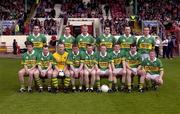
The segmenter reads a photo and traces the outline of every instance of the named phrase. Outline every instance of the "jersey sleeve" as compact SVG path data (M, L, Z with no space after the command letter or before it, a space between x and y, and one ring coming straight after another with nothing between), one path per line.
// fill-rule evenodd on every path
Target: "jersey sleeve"
M68 53L68 57L66 62L68 65L72 65L73 63L73 56L71 52L69 55Z

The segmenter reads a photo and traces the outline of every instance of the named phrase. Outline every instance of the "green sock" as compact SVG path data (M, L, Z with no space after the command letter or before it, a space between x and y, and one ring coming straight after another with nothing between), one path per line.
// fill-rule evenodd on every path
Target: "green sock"
M47 81L48 87L51 87L51 78L48 78Z
M52 80L52 85L56 88L58 88L58 79L53 77Z
M64 86L67 87L70 85L70 79L71 81L70 77L65 77L64 82Z
M99 90L100 88L100 80L98 80L96 81L97 87Z
M39 87L42 86L41 83L41 79L38 77L35 78L36 83Z
M112 81L109 81L109 88L112 89Z

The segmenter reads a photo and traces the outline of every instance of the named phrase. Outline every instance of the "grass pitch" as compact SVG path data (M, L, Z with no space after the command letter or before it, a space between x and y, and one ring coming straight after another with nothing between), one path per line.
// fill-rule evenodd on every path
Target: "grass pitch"
M0 58L0 114L132 114L130 113L139 114L180 114L180 58L176 58L172 60L163 60L164 70L165 68L164 85L157 91L150 91L143 93L134 92L129 94L120 92L110 94L108 93L99 93L101 94L93 93L74 93L66 94L62 93L54 94L45 92L41 93L35 92L31 94L27 93L22 94L17 92L19 88L19 84L17 74L18 71L21 67L20 60L16 59L12 59Z

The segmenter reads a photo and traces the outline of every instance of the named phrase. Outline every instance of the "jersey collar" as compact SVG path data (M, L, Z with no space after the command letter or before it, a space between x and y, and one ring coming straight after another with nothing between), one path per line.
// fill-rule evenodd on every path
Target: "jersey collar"
M156 56L153 61L150 60L150 57L148 57L148 60L152 62L153 62L157 60Z
M93 55L94 53L94 52L93 50L91 54L88 54L87 50L86 53L88 55Z
M67 37L64 33L64 37L66 38L70 38L71 36L71 34L68 36Z
M100 56L103 57L107 56L107 52L105 52L105 55L101 55L103 54L100 52Z
M85 35L84 36L82 32L81 35L81 36L85 37L89 36L89 33L88 33Z
M76 54L73 52L72 51L73 55L79 55L79 50L77 54Z
M118 55L120 53L120 49L117 53L114 51L112 52L116 55Z
M32 53L30 53L27 51L28 56L29 55L33 55L35 52L33 49Z
M135 56L137 54L137 50L133 55L131 52L132 51L129 52L131 56Z
M37 38L39 35L40 37L40 33L39 32L36 36L33 32L33 36Z
M130 33L128 37L127 37L125 33L123 36L125 37L128 38L132 36Z
M150 38L151 36L152 35L148 35L147 37L144 35L143 36L144 38Z
M111 36L111 34L106 35L104 34L102 35L106 38L107 38Z
M42 51L42 55L45 57L49 56L49 51L46 56L45 56L43 52Z

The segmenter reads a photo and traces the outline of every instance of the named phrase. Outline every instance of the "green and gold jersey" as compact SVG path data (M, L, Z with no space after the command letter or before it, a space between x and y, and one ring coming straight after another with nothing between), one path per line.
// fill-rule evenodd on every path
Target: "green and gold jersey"
M72 45L74 44L75 40L75 38L71 35L67 36L63 35L59 38L58 43L60 43L61 42L65 44L65 50L68 52L72 51Z
M41 66L42 69L47 69L49 66L51 62L53 65L53 60L54 62L52 54L50 53L49 52L46 56L42 53L40 53L37 58L37 64Z
M142 63L143 64L141 64L144 70L148 73L153 74L151 75L156 74L160 74L160 71L163 71L163 66L161 60L157 58L154 59L154 61L151 61L150 58L146 58Z
M121 50L126 52L130 50L130 45L134 43L136 43L136 38L134 36L130 35L128 37L124 34L125 35L120 36L117 42L119 45L120 43Z
M126 53L126 63L132 68L136 68L140 65L142 61L141 54L137 52L134 54L133 55L130 51Z
M96 58L97 64L99 69L103 70L107 70L109 67L110 62L111 64L112 59L109 53L107 51L104 56L100 53L102 52L98 52Z
M72 65L76 68L79 68L82 62L83 63L84 62L83 58L84 54L84 52L80 51L76 54L73 52L72 52L68 55L67 64Z
M34 49L31 54L28 52L27 52L22 55L22 59L21 63L22 65L26 65L29 69L33 67L35 64L36 66L37 58L37 54Z
M78 35L75 41L76 45L77 43L80 49L80 51L85 51L86 49L86 45L89 44L95 44L96 41L95 40L92 36L88 34L85 36L81 34L79 35Z
M36 36L33 34L32 34L28 36L26 40L31 42L35 45L34 46L35 51L42 51L42 47L46 44L47 40L44 34L39 34Z
M104 45L106 45L108 53L109 52L113 51L112 50L113 45L116 41L116 39L114 38L115 37L110 34L106 36L107 35L103 34L101 35L98 37L97 36L96 42L97 46L99 46L103 44Z
M123 66L122 62L125 61L125 56L123 52L124 51L119 51L117 54L114 50L113 52L110 53L112 54L110 54L112 58L112 63L114 63L115 68L123 68Z
M88 68L93 68L91 67L95 66L96 62L97 64L96 59L96 52L93 51L91 54L88 54L87 50L84 54L83 59L84 57L83 61L84 59L84 64L87 65Z
M137 43L138 48L138 52L141 54L148 54L150 50L152 50L154 48L155 44L155 40L152 36L148 36L148 37L143 36L141 37L140 37Z

